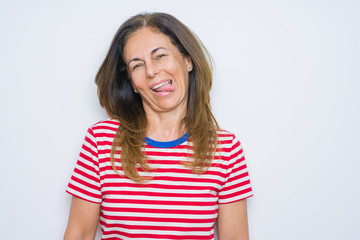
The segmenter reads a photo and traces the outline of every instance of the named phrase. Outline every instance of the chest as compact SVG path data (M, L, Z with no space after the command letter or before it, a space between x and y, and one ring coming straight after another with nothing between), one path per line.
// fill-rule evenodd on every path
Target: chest
M142 184L136 183L125 176L124 172L121 169L121 163L116 163L118 174L114 171L110 160L110 156L105 156L100 166L100 175L101 189L103 200L103 207L119 211L127 211L131 210L133 213L141 210L142 213L147 211L160 214L165 214L180 212L182 213L189 212L189 214L199 214L212 215L217 213L217 208L218 194L222 187L225 177L225 171L215 161L206 173L200 174L192 173L190 169L184 165L184 161L188 161L187 156L173 156L173 154L161 154L156 156L152 156L148 162L152 170L149 172L145 172L140 169L137 170L141 176L151 178Z

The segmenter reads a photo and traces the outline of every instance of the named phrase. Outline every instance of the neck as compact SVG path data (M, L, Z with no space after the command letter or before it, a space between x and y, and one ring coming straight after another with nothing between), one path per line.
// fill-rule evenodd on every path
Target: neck
M147 130L146 135L150 138L157 141L169 141L174 140L179 138L186 133L186 128L182 121L184 119L186 111L181 111L175 110L177 111L163 112L156 112L144 109L146 114L147 120Z

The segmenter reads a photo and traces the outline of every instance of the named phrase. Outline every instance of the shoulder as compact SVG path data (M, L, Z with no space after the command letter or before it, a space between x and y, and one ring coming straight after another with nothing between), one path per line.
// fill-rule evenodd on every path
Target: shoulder
M112 119L107 119L103 120L91 125L88 130L88 132L94 135L95 137L103 134L115 134L120 124L118 120Z
M241 145L240 141L238 139L235 135L236 134L221 128L217 130L218 140L218 146L223 152L227 152L231 153L232 152L236 149L242 148Z
M105 119L107 120L103 120L91 125L90 128L90 129L95 130L108 129L115 130L115 132L118 128L120 124L118 120L112 119Z
M221 128L217 130L218 141L223 142L233 142L236 138L235 134L231 132Z

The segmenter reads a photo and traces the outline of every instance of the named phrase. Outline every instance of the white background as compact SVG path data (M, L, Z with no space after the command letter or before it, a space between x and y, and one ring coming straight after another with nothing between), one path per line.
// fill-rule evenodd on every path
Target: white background
M255 196L248 200L249 219L251 239L301 240L306 239L359 239L360 189L360 126L360 63L360 5L359 1L342 0L268 1L264 0L242 1L186 1L0 1L0 70L1 138L0 239L61 239L66 226L71 197L65 191L86 131L91 124L108 117L98 104L94 77L119 26L127 18L137 13L147 11L163 11L174 15L191 28L202 40L215 60L215 79L212 93L212 104L215 115L222 127L235 133L244 145Z

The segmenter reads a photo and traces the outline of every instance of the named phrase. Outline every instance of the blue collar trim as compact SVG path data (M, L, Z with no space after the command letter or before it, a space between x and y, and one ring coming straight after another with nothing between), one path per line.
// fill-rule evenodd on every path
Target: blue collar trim
M177 139L172 141L162 142L150 139L151 138L146 137L145 139L145 143L151 146L159 148L169 148L177 146L187 141L188 137L187 133L186 132L183 136Z

